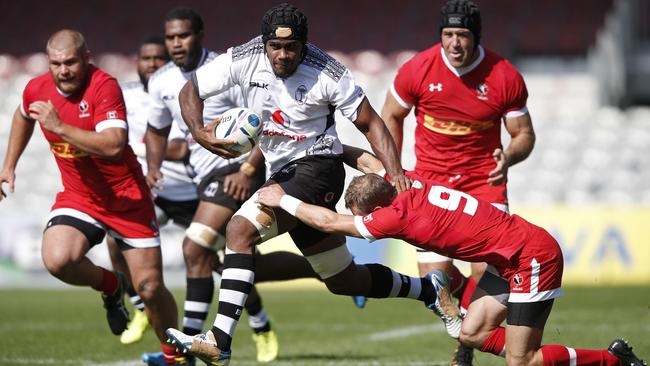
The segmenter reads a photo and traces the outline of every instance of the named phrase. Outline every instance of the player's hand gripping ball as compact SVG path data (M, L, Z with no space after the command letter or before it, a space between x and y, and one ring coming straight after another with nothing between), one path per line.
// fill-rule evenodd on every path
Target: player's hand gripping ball
M262 125L260 117L253 110L246 108L241 108L237 107L229 110L224 113L220 123L215 130L215 136L220 139L227 139L232 140L236 143L227 147L227 148L241 153L245 153L251 151L258 141L259 135L261 131Z

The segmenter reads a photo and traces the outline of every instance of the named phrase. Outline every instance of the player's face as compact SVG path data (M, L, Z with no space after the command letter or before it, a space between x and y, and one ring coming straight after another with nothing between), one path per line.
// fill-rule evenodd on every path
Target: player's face
M71 94L79 90L84 86L87 72L88 64L90 56L89 53L82 54L76 49L72 47L62 50L52 49L48 49L48 53L49 69L54 82L60 91Z
M443 28L441 35L441 43L447 58L453 67L458 68L464 67L470 65L475 60L478 55L478 52L474 46L474 37L472 32L465 28Z
M288 77L295 72L302 58L303 43L295 40L268 40L265 45L267 54L273 70L276 76L282 78Z
M184 19L176 19L165 22L165 44L168 52L174 64L182 68L186 71L190 71L196 68L198 64L201 52L201 45L203 33L194 33L191 26L191 21Z
M141 81L146 85L151 75L168 61L168 57L165 50L165 47L159 44L145 44L140 47L137 62L137 71Z

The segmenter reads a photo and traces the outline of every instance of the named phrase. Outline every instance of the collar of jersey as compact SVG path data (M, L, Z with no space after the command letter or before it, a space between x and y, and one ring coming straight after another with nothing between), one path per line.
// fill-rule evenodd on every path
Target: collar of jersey
M446 65L452 73L459 77L464 75L470 72L476 68L482 61L484 59L485 55L483 47L479 44L479 57L471 64L465 67L460 68L456 68L452 66L447 57L442 46L440 48L441 54L444 61Z

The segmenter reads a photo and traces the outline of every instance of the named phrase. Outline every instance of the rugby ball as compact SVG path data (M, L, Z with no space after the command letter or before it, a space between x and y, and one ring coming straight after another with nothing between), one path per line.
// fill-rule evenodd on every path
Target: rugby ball
M259 115L250 109L237 107L229 110L222 114L220 123L215 130L215 136L220 139L228 139L236 142L226 148L239 152L244 153L251 151L258 141L259 134L261 131L262 124Z

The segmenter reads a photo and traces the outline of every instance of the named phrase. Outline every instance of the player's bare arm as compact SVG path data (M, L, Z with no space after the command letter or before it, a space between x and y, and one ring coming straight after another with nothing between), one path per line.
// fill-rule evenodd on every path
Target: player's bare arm
M532 151L535 143L535 135L530 114L528 113L520 116L505 118L505 127L511 137L511 141L505 152L501 149L496 149L493 153L493 158L496 164L495 169L490 172L487 183L493 185L501 184L507 177L508 168L513 165L526 159Z
M48 131L56 134L65 141L75 146L84 152L107 159L113 160L121 158L123 150L127 143L127 130L122 128L109 128L105 129L100 132L86 130L66 123L60 119L56 108L52 103L43 101L37 101L29 105L29 116L37 121Z
M354 225L354 216L339 214L326 208L305 203L291 196L285 194L284 190L277 184L264 187L257 191L258 195L256 202L272 208L281 208L301 221L310 226L323 232L335 234L341 234L349 236L362 237Z
M397 101L389 89L386 96L385 102L382 109L381 116L395 142L397 150L401 155L403 139L403 130L404 120L409 113L410 109L403 108Z
M359 114L354 124L365 136L370 143L373 151L383 164L398 192L402 192L410 188L410 180L405 176L395 144L384 122L374 110L366 98L361 104L359 108Z
M251 152L246 161L242 163L239 170L225 177L224 182L224 192L228 194L239 201L243 201L249 198L251 194L251 188L256 172L264 168L264 160L262 152L257 145Z
M2 171L0 171L0 201L7 196L3 188L4 183L8 183L8 192L14 193L15 177L15 170L17 163L33 133L35 123L23 116L17 107L12 119L12 125L9 138L6 154L3 165Z
M172 161L186 161L189 157L189 148L188 144L185 140L179 139L169 140L168 142L165 155L165 160Z
M343 144L343 159L345 164L357 170L367 174L370 173L379 173L384 171L384 166L373 154L363 149Z
M203 122L203 114L204 102L200 97L194 84L190 79L181 90L179 94L179 101L181 110L181 114L193 137L199 144L208 150L222 157L229 159L239 156L240 154L226 148L232 141L225 139L216 139L214 131L220 120L218 120L205 126Z
M144 138L146 149L147 171L146 181L150 188L162 189L158 181L163 178L160 168L167 148L167 140L171 126L165 127L167 128L158 129L148 124L147 127Z

